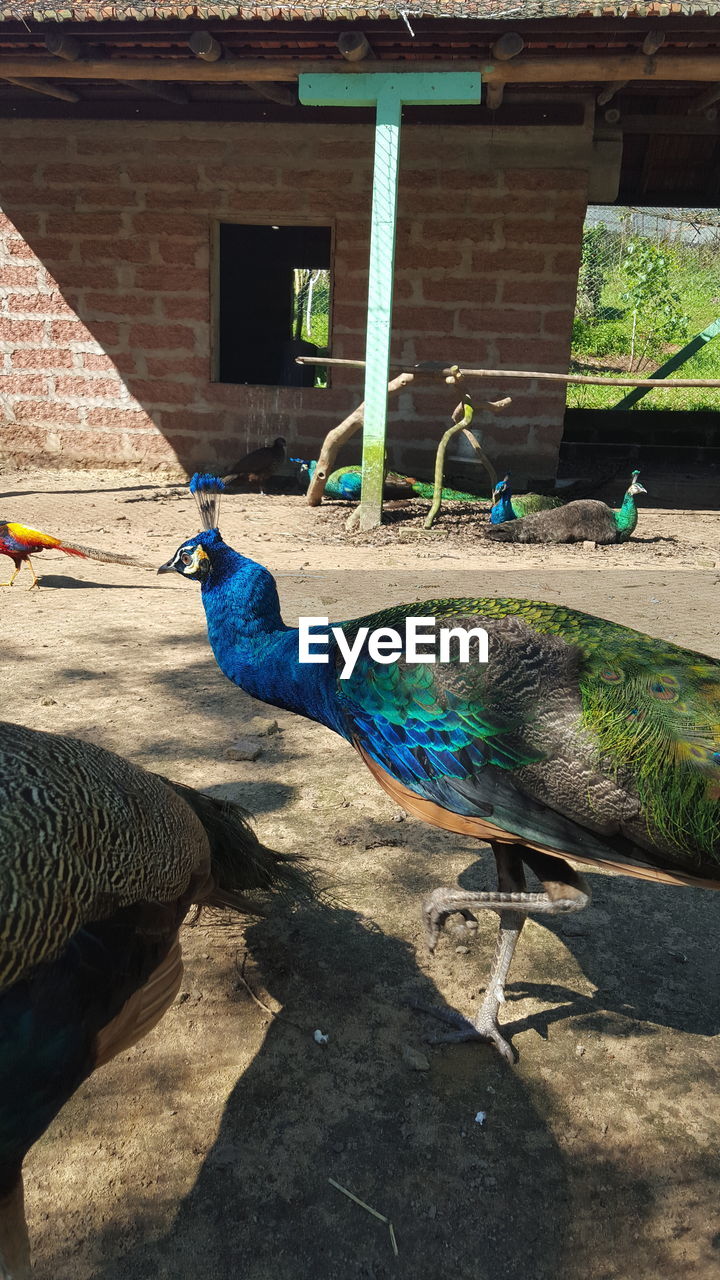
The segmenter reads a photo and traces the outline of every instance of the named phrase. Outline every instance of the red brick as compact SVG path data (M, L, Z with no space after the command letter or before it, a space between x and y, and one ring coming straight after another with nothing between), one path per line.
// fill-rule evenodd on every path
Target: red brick
M147 429L156 425L150 416L136 407L125 409L114 407L103 407L96 406L86 408L86 419L89 426L111 429L126 429L130 430Z
M129 293L119 291L111 293L88 293L85 298L85 307L88 313L115 315L122 318L145 317L152 315L155 305L154 298L145 294Z
M132 326L129 336L129 347L139 347L154 353L158 351L188 350L193 351L195 344L195 337L194 330L190 327L175 325L160 324L156 325L146 324L141 324Z
M512 337L505 338L501 337L495 343L501 368L523 367L543 371L566 371L568 359L567 344L554 340L542 340L535 337L530 338Z
M42 396L48 393L48 381L46 377L39 374L10 374L8 375L0 375L0 395L4 394L11 395L35 395Z
M186 293L207 293L209 286L208 271L194 270L184 267L174 269L170 266L137 267L134 274L136 288L163 293L181 292Z
M55 215L51 213L47 217L47 235L63 235L73 239L83 236L103 236L112 237L119 236L123 229L122 217L118 214L102 213L75 213L71 215L64 213Z
M34 368L47 370L72 367L74 362L74 356L72 352L52 347L35 349L31 348L17 350L11 353L11 361L13 368Z
M206 182L212 186L238 188L252 187L269 188L277 186L278 179L286 181L289 186L297 182L301 184L300 171L291 170L286 172L270 167L248 167L234 166L230 168L213 166L205 166L204 171ZM351 181L352 170L347 170L344 180ZM314 174L317 179L321 175Z
M472 271L479 276L504 276L509 274L528 275L541 275L545 272L546 258L540 251L526 251L514 249L499 250L482 250L472 251Z
M545 278L536 282L520 281L504 279L502 283L502 302L539 305L564 305L574 309L576 294L576 287L572 282Z
M81 189L76 196L77 208L81 211L96 209L136 210L140 204L140 193L127 187L116 187Z
M567 276L577 279L579 269L581 253L580 242L578 238L577 247L572 249L567 249L561 252L553 254L551 261L551 270L553 274Z
M400 304L393 309L394 328L399 333L411 331L420 333L430 331L437 333L452 333L455 313L452 307L447 308L431 307L423 305L412 305ZM360 310L355 308L356 316Z
M61 375L55 378L56 394L64 396L88 398L116 398L122 393L123 385L119 378L97 378L67 375Z
M192 216L184 212L174 216L168 213L153 211L134 214L132 221L133 230L140 236L154 236L162 238L192 237L196 239L202 237L209 238L210 221L209 217L200 215ZM137 262L147 260L138 258Z
M556 191L563 194L585 189L587 182L586 171L566 169L543 169L505 169L504 174L504 184L509 191L516 190Z
M474 311L460 311L458 315L458 326L464 328L480 328L480 331L489 334L517 334L530 335L540 332L541 314L539 310L523 309L524 310L492 308L479 308Z
M27 244L23 239L5 241L10 254L23 258L33 258L46 264L51 261L64 261L71 256L72 246L66 239L51 239L33 235L31 244Z
M431 255L434 242L450 241L455 242L466 240L473 245L492 243L496 238L496 228L493 222L485 220L482 216L474 217L460 217L444 216L435 218L424 218L420 227L420 237L425 244L429 255Z
M36 345L43 341L44 327L41 321L8 318L0 317L0 342L5 341L15 343L31 343Z
M179 405L186 406L191 404L197 399L197 391L194 384L176 381L144 380L133 378L130 390L134 397L142 403L155 405L162 404Z
M127 239L88 239L83 241L81 247L82 261L91 263L98 262L102 263L115 262L144 263L149 261L151 257L151 248L147 241L137 237Z
M498 282L492 279L475 279L471 276L459 277L445 275L439 279L425 279L422 283L422 292L425 299L432 302L443 301L459 304L463 302L494 302L497 294Z
M115 290L118 286L118 269L110 265L105 266L83 262L78 264L74 263L68 263L57 269L54 274L48 274L49 282L58 285L60 289L64 287L93 289L98 290Z
M83 368L94 372L114 372L130 374L135 373L137 369L137 359L135 353L119 352L111 356L106 354L88 353L83 353L81 357Z
M74 309L60 293L43 294L36 292L20 294L15 293L6 295L6 300L9 312L16 312L22 314L30 313L48 316L66 316L70 317L75 315Z
M118 173L117 166L98 166L65 162L61 164L46 164L42 172L42 182L48 185L82 187L86 184L95 184L108 186L117 181Z
M0 264L0 288L4 289L8 287L30 287L39 285L40 270L39 265L20 266Z
M29 423L32 427L36 427L39 423L76 426L78 421L79 411L77 407L60 402L53 398L48 397L40 400L18 400L13 405L13 411L17 422Z
M112 346L117 345L120 339L120 331L118 325L110 322L93 321L91 328L78 321L53 321L51 325L51 335L53 340L61 345L71 342L78 342L87 343L94 340L105 346Z
M529 244L554 245L562 246L572 242L580 236L581 220L568 219L560 220L556 219L546 222L537 219L509 217L505 219L503 228L506 248L510 248L516 244L524 245Z
M148 375L152 378L178 378L185 379L190 378L209 382L210 374L210 365L208 360L202 357L191 357L186 355L175 357L155 357L149 354L145 357Z
M169 218L178 215L183 216L186 209L196 211L206 206L210 207L215 198L211 193L199 191L195 188L187 185L177 188L162 188L154 184L147 190L145 198L147 211L162 210Z
M197 259L198 253L207 250L207 237L200 241L171 239L165 238L160 239L158 246L158 254L162 262L173 265L195 266Z
M210 322L210 302L208 294L204 297L196 298L186 298L179 296L165 297L161 299L162 310L166 317L173 320L192 320L202 322Z
M16 231L23 236L35 236L41 233L43 214L39 212L23 211L14 218L0 211L0 232L12 232Z
M545 312L543 319L543 333L568 338L572 329L573 313L573 309L570 308L562 310Z

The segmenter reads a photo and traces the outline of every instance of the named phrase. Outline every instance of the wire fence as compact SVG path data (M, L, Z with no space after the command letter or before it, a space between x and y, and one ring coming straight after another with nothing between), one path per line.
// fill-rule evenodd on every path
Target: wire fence
M720 210L590 206L585 220L572 346L572 372L622 377L634 374L647 378L720 317ZM720 409L720 394L716 389L652 390L637 403L642 409ZM720 378L720 336L703 344L667 378ZM581 386L568 388L568 406L584 408L616 408L623 397L612 388Z

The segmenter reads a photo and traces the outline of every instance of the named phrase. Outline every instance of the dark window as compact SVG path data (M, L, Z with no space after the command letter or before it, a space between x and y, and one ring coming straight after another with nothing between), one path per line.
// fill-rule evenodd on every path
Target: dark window
M325 386L326 370L319 366L301 366L294 363L297 355L327 354L329 339L331 228L316 226L297 227L220 224L219 243L218 377L220 382L288 386Z

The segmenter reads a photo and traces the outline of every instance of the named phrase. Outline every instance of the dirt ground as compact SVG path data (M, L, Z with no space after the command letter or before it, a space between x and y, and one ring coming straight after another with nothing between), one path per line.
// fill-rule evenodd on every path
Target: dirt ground
M3 593L3 718L92 739L150 768L248 804L267 843L304 854L337 900L332 910L283 912L257 924L238 917L184 928L185 980L177 1002L149 1038L96 1074L69 1104L26 1161L27 1206L38 1280L385 1280L430 1280L445 1274L464 1280L643 1280L720 1275L718 1203L720 970L716 894L590 873L594 906L576 919L527 924L513 965L504 1016L521 1059L511 1070L486 1046L429 1047L422 1039L433 1027L410 1007L415 1000L473 1011L492 956L496 921L482 918L476 934L448 929L433 959L423 949L418 908L423 894L440 883L491 887L490 851L402 817L347 746L317 725L261 707L221 677L208 647L198 589L174 576L76 560L49 551L37 559L43 588L28 593L29 573ZM635 539L622 548L521 548L480 545L471 525L427 536L414 520L400 520L375 540L348 537L330 504L313 513L298 496L225 498L222 528L227 541L276 571L287 621L302 613L350 617L391 602L443 595L523 595L564 602L719 656L720 513L644 510ZM124 472L5 473L0 515L82 543L137 554L151 565L163 563L198 523L188 495L152 500L158 480ZM280 722L255 762L232 762L223 752L257 713ZM399 1250L394 1258L387 1228L329 1185L330 1176L393 1220ZM407 1049L426 1054L429 1070L409 1066Z

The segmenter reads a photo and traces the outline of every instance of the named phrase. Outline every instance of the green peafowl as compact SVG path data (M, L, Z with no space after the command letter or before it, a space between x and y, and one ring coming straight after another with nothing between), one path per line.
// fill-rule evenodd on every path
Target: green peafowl
M512 954L527 914L573 912L587 905L590 891L567 859L650 880L720 889L720 662L621 626L562 606L519 599L444 599L398 606L336 625L311 657L300 649L301 633L283 623L275 581L267 569L227 547L216 525L221 481L196 475L190 484L199 502L204 530L185 541L161 569L200 582L210 642L221 671L251 696L318 721L351 743L380 785L400 806L434 826L490 842L498 868L498 892L437 888L425 902L424 915L431 950L447 917L486 908L500 914L498 944L484 999L473 1022L455 1013L450 1038L490 1039L509 1062L513 1053L497 1022ZM457 640L439 662L408 650L410 633L423 624L432 655L438 631L452 629ZM541 880L543 892L526 891L525 867ZM399 658L401 632L406 632L406 655Z
M4 1280L30 1280L29 1245L23 1207L22 1164L28 1151L86 1077L151 1030L175 998L183 974L178 929L192 902L256 910L246 896L249 891L309 892L309 880L291 859L265 848L252 833L244 809L152 774L105 750L83 741L0 723L0 1003L0 1277Z
M362 468L358 466L348 466L335 471L328 477L323 494L328 497L359 501L361 496L362 484ZM385 476L383 495L387 499L395 499L419 497L431 500L435 494L433 485L389 470ZM442 488L442 497L443 501L475 503L484 501L479 496L449 488ZM306 487L313 477L317 464L315 460L308 462L295 458L289 461L300 464L300 475Z
M493 491L493 504L490 515L490 522L494 525L517 519L540 511L557 509L563 505L562 500L530 492L525 494L517 495L512 494L510 483L510 477L509 473L495 487Z
M623 543L629 539L636 528L638 516L636 496L647 492L638 479L639 471L634 470L621 507L616 511L599 500L585 499L572 501L555 509L542 511L517 519L509 519L499 523L492 522L483 529L484 536L494 541L525 543L565 543L587 541L599 544Z

